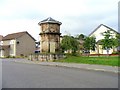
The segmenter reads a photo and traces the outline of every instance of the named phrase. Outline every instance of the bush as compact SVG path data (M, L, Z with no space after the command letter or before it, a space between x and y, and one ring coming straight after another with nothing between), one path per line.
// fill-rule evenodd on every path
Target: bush
M5 57L7 58L15 58L15 56L9 56L11 55L7 56Z
M112 52L112 54L119 54L119 52L117 50L116 52Z
M72 53L72 56L80 56L79 53Z

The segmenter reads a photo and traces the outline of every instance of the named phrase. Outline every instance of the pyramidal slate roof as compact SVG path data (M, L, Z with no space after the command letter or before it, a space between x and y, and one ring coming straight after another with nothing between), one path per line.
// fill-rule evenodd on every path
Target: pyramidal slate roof
M27 31L22 31L24 32L20 32L9 34L2 38L3 41L7 40L16 39L26 34L28 34L32 39L36 41Z
M62 23L50 17L46 18L48 19L45 19L38 23L40 25L44 23L55 23L61 25Z

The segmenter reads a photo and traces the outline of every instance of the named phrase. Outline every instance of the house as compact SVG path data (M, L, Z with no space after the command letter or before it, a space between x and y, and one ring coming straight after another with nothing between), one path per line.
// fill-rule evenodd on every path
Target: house
M2 50L1 44L3 36L1 34L0 36L0 50ZM0 53L0 58L1 56L1 51Z
M91 37L92 36L96 38L96 42L97 42L96 46L95 51L90 50L90 54L107 54L107 51L103 49L102 50L102 45L100 43L101 40L105 38L104 37L102 34L103 33L106 31L110 30L110 31L112 34L112 38L116 38L116 35L118 32L111 28L103 24L99 25L92 33L91 32L89 36ZM112 52L117 51L117 48L111 48L113 49L109 49L109 54L112 54Z
M26 56L32 53L34 53L36 47L35 44L36 46L35 42L36 40L26 31L22 32L20 32L9 34L2 38L1 45L0 53L1 55L0 54L1 57L14 56Z
M3 36L1 34L0 37L0 41L2 41Z

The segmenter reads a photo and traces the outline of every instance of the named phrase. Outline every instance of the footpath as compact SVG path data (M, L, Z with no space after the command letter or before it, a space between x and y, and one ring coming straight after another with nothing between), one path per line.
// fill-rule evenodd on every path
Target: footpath
M62 67L75 68L79 69L83 69L86 70L84 69L88 70L92 70L106 72L119 73L120 73L119 69L120 71L120 67L113 66L99 65L84 64L70 63L55 62L44 62L36 61L32 61L25 59L16 59L13 61L20 63L34 64L39 64L45 66L51 66Z

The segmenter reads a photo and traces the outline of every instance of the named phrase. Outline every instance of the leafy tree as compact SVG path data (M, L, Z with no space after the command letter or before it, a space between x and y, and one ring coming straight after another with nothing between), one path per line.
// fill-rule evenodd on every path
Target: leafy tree
M90 50L90 39L91 38L87 37L86 36L84 44L83 43L84 46L85 51L86 50Z
M84 43L84 48L86 51L95 50L96 39L95 41L96 38L94 37L86 37Z
M116 47L120 46L120 34L118 32L116 35L116 39L114 39L114 46Z
M95 49L96 45L95 47L96 43L96 38L94 37L90 37L90 48L91 50L95 50Z
M79 43L79 51L78 51L81 55L83 52L84 48L83 44L86 37L84 34L80 34L75 37L78 41Z
M113 50L114 52L114 48L118 48L119 51L120 49L120 34L118 33L117 33L115 38L111 38L113 42Z
M71 43L71 37L66 35L65 36L64 35L61 43L61 47L63 51L68 50L70 50L72 48Z
M78 37L78 39L83 40L84 40L86 36L82 34L81 33Z
M73 36L71 40L72 52L75 53L76 53L77 50L79 50L79 43Z
M109 54L109 49L110 49L116 45L116 39L112 38L112 32L111 34L110 30L108 30L102 34L104 37L105 38L101 40L102 44L102 48L106 50L107 50L107 54Z
M73 53L77 53L76 52L79 48L79 43L75 38L71 36L65 35L65 37L64 35L61 43L61 47L63 51L72 50Z

